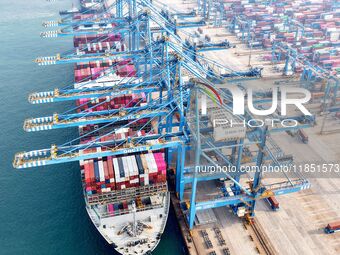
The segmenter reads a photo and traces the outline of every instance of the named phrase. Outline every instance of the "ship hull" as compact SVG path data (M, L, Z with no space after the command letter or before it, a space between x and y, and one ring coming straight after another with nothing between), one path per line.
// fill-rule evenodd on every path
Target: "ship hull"
M105 210L105 206L91 206L87 204L86 207L87 212L92 222L98 231L105 240L109 244L119 253L124 255L135 254L147 254L151 252L156 248L160 241L165 228L169 211L170 201L169 191L164 194L157 195L162 198L162 203L154 208L143 211L137 211L135 214L131 213L115 216L99 217L101 210ZM131 236L127 233L121 231L128 223L132 223L134 221L141 221L152 228L148 229L144 229L142 233L136 236Z

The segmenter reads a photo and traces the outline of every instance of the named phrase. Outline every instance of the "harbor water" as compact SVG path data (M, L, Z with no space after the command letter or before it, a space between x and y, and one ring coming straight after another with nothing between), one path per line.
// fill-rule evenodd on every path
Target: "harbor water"
M43 148L49 148L51 144L62 144L73 139L77 136L77 128L69 129L45 131L33 133L25 133L22 128L24 119L32 117L50 116L55 112L62 113L73 107L73 103L60 103L41 105L30 105L27 100L29 92L48 91L68 85L73 83L73 65L67 65L45 66L41 67L33 63L33 59L39 56L48 56L67 51L72 49L72 37L41 39L38 34L45 29L40 25L43 21L60 19L57 11L71 7L71 0L57 0L49 2L44 0L34 0L30 1L20 0L14 1L0 0L0 96L1 100L0 159L0 255L14 254L37 255L53 254L57 255L76 254L88 255L99 254L115 254L114 250L103 239L92 224L87 215L81 187L79 165L75 163L20 170L13 169L12 160L15 152ZM182 253L182 243L175 217L171 211L166 229L161 242L153 254L159 255L176 255Z

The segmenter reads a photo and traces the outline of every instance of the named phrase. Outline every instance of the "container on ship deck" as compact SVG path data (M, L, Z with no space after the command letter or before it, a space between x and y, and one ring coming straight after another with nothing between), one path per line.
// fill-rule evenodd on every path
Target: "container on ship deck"
M128 59L124 59L119 61L118 64L118 66L122 66L130 64L133 64L133 60L129 58Z
M108 40L113 41L121 41L122 37L121 38L121 34L113 34L111 33L107 35Z
M88 68L90 66L89 63L90 62L80 62L74 65L74 70L79 70Z
M90 187L86 187L86 189L85 190L87 195L91 195L95 194L94 190Z
M84 166L84 179L86 184L90 184L91 183L90 172L90 165L89 163L85 163Z
M93 14L74 14L73 19L74 20L83 20L91 18L95 15Z
M94 164L93 160L86 160L84 166L85 182L88 184L95 182L94 168Z
M121 76L122 77L132 77L136 76L136 71L134 65L127 65L123 66L120 66L117 70L117 75Z
M88 68L86 68L78 70L75 71L75 81L77 82L86 81L84 80L89 80L91 77L91 70L88 66Z
M102 67L93 67L95 68L91 68L91 76L92 80L94 80L101 76L103 69Z
M114 182L114 170L113 165L112 156L108 156L107 158L108 174L108 178L110 179L110 183ZM112 180L113 178L113 182Z
M95 160L94 162L94 166L95 180L97 182L101 181L100 180L99 170L98 161Z
M107 160L103 160L104 172L105 182L108 183L109 183L109 178L110 180L109 176L109 173L108 164Z

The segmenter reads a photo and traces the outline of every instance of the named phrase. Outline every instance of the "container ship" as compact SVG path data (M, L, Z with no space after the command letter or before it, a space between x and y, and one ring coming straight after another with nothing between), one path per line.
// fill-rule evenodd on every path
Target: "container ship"
M116 157L106 157L80 161L81 172L83 189L87 212L96 228L106 241L122 254L147 254L154 250L159 242L167 221L170 199L167 186L166 177L167 166L164 156L164 151L151 151L146 153L131 153ZM128 79L136 76L136 69L132 61L126 60L85 62L75 64L74 69L75 88L108 87L114 87L124 79ZM100 137L100 141L129 139L133 137L141 137L147 133L152 133L152 124L148 124L150 119L141 119L130 125L128 120L113 124L79 126L79 134L81 138L81 143L87 143ZM128 108L146 105L147 101L145 94L128 94L113 98L87 98L76 100L77 112L91 112L109 110L118 110L123 107ZM106 33L108 34L80 35L73 38L76 53L80 55L103 52L109 50L124 51L126 46L120 34ZM73 15L74 20L88 19L92 15L93 7L85 5L85 1L81 1L82 9L89 9L90 13ZM106 150L106 148L98 148L94 150Z
M60 22L46 22L45 26L59 26L58 31L42 32L41 37L74 36L74 49L70 52L35 59L39 65L48 65L74 63L74 83L59 90L34 93L28 98L31 103L74 101L77 112L27 119L23 127L27 132L70 127L79 127L79 136L63 145L17 153L12 166L19 169L78 161L86 209L93 224L106 241L121 254L150 254L160 241L167 220L170 201L166 177L168 169L173 181L177 197L173 202L187 252L195 254L253 254L255 241L257 253L276 254L288 249L297 254L339 254L339 245L333 237L325 238L324 234L336 235L340 230L340 223L337 218L338 204L321 192L325 182L312 177L312 182L305 178L312 168L336 168L338 140L321 135L339 132L340 101L339 80L339 1L329 0L303 1L261 1L247 0L197 1L107 0L80 0L80 8L69 10ZM288 107L284 113L282 107L271 104L274 98L284 99L285 93L275 93L277 88L304 102L305 109ZM294 212L293 223L286 219L293 208ZM277 235L277 229L284 230L284 237ZM288 199L288 193L302 193ZM331 161L331 164L317 165L323 161ZM314 212L306 204L314 204ZM166 253L176 252L172 246ZM329 186L336 186L333 179ZM282 201L276 198L284 194ZM297 224L295 219L304 219ZM314 139L309 143L309 135Z

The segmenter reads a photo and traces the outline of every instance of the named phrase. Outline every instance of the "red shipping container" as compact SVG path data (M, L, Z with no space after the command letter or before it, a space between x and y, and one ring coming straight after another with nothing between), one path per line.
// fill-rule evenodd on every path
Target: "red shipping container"
M84 165L84 173L85 183L88 184L91 182L90 175L89 163L87 161Z
M93 159L92 161L91 159L89 166L89 174L91 182L94 182L95 180L94 165Z

